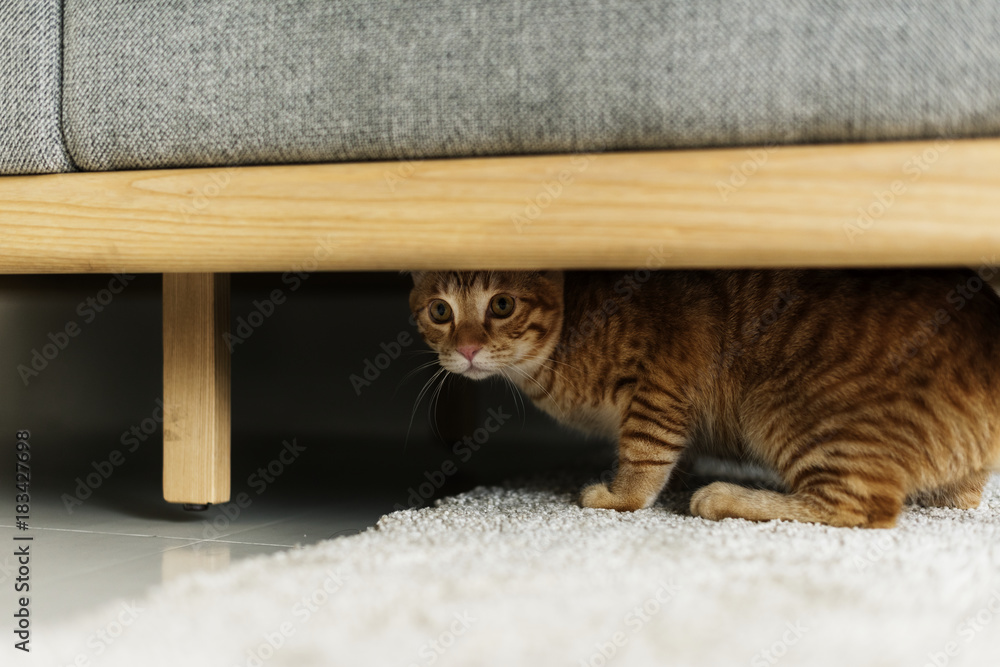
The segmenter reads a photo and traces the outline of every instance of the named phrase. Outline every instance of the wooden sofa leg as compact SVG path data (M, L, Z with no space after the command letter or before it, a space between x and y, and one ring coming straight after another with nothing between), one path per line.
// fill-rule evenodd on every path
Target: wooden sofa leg
M164 405L164 446L163 481L164 497L168 502L184 504L187 509L205 509L210 504L227 502L230 497L230 352L223 335L228 332L230 313L230 274L195 273L191 274L163 274Z

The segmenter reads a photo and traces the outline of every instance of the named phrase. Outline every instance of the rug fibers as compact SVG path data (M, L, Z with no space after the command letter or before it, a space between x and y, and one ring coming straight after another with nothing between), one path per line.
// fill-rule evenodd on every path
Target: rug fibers
M676 511L665 502L634 514L579 508L569 487L558 481L476 489L424 509L395 512L364 533L241 562L224 571L192 575L166 583L133 604L135 618L100 655L84 654L89 665L132 666L447 666L761 665L857 666L1000 665L1000 479L993 478L978 509L967 511L908 507L893 530L842 529L790 522L705 521ZM91 635L122 614L122 603L114 603L52 629L31 656L33 665L72 665Z

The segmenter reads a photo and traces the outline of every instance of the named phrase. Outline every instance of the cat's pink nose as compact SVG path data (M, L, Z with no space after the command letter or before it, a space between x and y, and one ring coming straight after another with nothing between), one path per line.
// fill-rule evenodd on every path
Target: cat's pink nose
M457 348L461 355L471 362L473 358L482 348L478 346L462 346Z

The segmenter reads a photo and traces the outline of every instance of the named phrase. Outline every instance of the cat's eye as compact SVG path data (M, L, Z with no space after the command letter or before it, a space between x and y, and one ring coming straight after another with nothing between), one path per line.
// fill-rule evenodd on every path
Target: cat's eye
M450 321L452 318L452 308L447 302L441 299L435 299L428 305L428 312L430 317L434 322L443 323Z
M515 302L514 298L507 294L498 294L491 299L490 304L490 311L495 317L502 318L510 316L514 310Z

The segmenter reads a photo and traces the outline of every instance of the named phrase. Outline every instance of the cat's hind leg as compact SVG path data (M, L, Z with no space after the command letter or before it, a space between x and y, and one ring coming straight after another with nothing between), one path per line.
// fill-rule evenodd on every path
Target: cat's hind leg
M837 512L807 494L787 494L766 490L749 488L727 482L715 482L700 489L693 495L690 506L692 515L711 520L719 520L727 518L740 518L752 521L762 521L779 520L821 523L839 526L867 526L867 519L857 512Z
M786 473L786 480L792 491L788 494L747 488L733 484L717 482L698 490L692 498L690 509L692 514L708 519L741 518L755 521L784 520L819 523L844 527L888 528L894 526L905 499L902 477L892 460L867 457L862 461L833 454L840 449L831 442L827 452L816 456L821 460L802 467L793 466L790 474Z
M781 520L819 523L841 527L889 528L894 526L903 502L902 496L882 499L876 511L867 512L849 503L839 503L828 497L818 496L809 492L786 494L766 490L752 489L729 483L715 482L697 491L692 498L690 510L693 515L712 520L720 520L726 518L741 518L753 521Z

